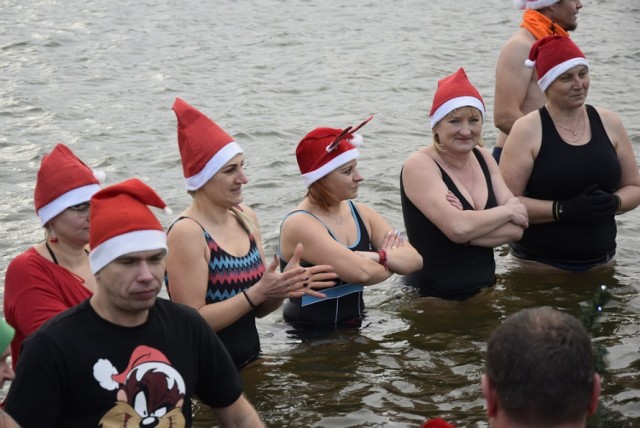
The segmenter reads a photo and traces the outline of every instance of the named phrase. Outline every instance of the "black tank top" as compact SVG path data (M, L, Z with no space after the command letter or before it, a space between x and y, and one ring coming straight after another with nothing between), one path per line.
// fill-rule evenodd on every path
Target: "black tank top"
M592 106L586 104L586 110L589 118L592 136L590 141L583 145L576 146L568 144L560 137L546 108L542 107L539 111L542 124L542 142L523 196L544 200L563 200L572 198L590 186L598 185L600 189L610 192L615 191L619 185L622 172L615 150L606 132L600 116ZM616 225L614 215L599 223L588 223L565 221L540 224L531 224L524 232L522 239L511 246L516 255L525 255L529 259L545 262L566 263L582 263L609 258L616 248Z
M400 179L401 200L405 227L410 242L423 258L423 269L404 277L407 283L420 289L422 295L454 299L464 298L476 292L481 288L495 284L495 262L492 248L457 244L448 239L446 235L421 212L406 195L401 174ZM482 170L488 190L487 200L483 209L488 209L498 206L493 188L488 167L482 155L477 148L473 152ZM462 204L464 210L473 210L472 206L463 196L448 174L439 166L446 187L456 195Z

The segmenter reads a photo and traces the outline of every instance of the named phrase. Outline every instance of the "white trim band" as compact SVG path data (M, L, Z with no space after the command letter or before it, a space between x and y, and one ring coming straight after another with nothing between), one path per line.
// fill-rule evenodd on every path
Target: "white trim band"
M230 160L236 155L243 152L242 148L234 141L231 141L218 151L207 163L201 171L191 177L185 178L186 188L187 190L192 191L199 189L210 179Z
M431 117L430 120L431 129L450 112L458 108L466 106L475 107L480 111L484 122L484 105L478 98L470 96L463 96L461 97L453 98L442 104Z
M40 208L37 212L37 214L40 218L41 226L43 226L63 211L71 206L77 205L82 203L89 202L94 193L100 190L100 186L96 184L85 185L71 190L61 195L57 198Z
M91 251L89 256L91 269L93 274L97 273L104 267L120 256L134 252L162 249L168 252L166 241L166 235L164 231L156 230L139 230L118 235L103 242Z
M538 80L539 86L544 93L552 83L562 74L568 70L574 67L579 65L583 65L589 68L588 62L585 58L577 57L563 62L555 66L549 70L545 74L542 78Z
M332 171L358 157L359 153L357 149L352 149L342 153L323 165L319 168L313 171L301 175L304 185L308 188L316 181L331 173Z

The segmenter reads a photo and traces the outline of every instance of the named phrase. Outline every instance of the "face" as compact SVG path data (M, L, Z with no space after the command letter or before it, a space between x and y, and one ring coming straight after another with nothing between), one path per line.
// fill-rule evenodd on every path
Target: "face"
M0 356L0 388L2 388L5 381L10 381L14 379L15 375L10 363L7 360L10 354L10 350L8 347Z
M580 65L570 69L566 72L562 74L555 80L550 85L546 92L548 102L555 105L565 107L580 107L585 103L588 92L590 80L587 66Z
M560 0L559 2L551 6L550 7L551 14L550 18L559 25L566 31L572 31L576 29L578 24L577 21L577 15L582 6L581 0Z
M248 183L248 179L244 171L244 154L238 154L223 166L202 188L203 192L213 201L218 204L230 207L241 203L243 199L242 190L242 186Z
M357 160L353 160L336 169L325 177L325 182L327 186L336 197L340 200L355 199L357 196L359 184L363 179L356 167L357 165Z
M122 325L135 324L140 317L146 319L146 311L152 307L161 288L165 270L166 251L162 249L128 253L113 260L95 275L98 285L96 293L91 300L99 314L111 322Z
M454 152L470 152L475 146L479 144L482 132L482 116L479 110L473 107L462 107L452 111L444 117L441 121L437 123L433 130L442 149Z
M86 245L89 241L89 214L90 206L89 202L79 204L69 207L52 219L49 223L49 228L52 228L58 238L70 243L77 243L82 246Z

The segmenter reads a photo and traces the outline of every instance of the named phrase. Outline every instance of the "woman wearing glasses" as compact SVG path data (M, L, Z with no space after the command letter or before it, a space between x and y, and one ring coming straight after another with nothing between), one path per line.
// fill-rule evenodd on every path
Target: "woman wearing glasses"
M368 122L370 118L354 129L316 128L305 136L298 145L296 151L297 160L307 192L301 203L283 219L281 229L280 242L281 264L291 259L298 242L303 244L303 266L326 264L333 266L340 280L334 287L321 291L327 297L304 296L290 299L285 305L283 313L285 320L296 327L339 327L360 324L364 312L363 286L381 283L394 273L407 274L422 268L422 258L410 244L403 240L397 230L392 229L384 218L373 209L363 204L351 200L357 197L359 185L363 178L357 170L358 147L363 139L356 131Z
M12 360L15 367L23 340L51 317L81 302L92 295L96 284L90 269L86 247L89 241L89 201L92 195L100 189L100 180L69 148L59 143L51 152L42 159L35 186L34 199L36 212L45 231L45 240L32 247L12 260L6 271L4 295L4 312L7 322L15 328L15 336L11 344Z

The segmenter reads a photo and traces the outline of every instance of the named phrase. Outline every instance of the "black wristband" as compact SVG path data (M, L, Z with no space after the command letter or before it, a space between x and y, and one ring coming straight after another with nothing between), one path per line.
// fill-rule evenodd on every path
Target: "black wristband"
M552 204L552 214L553 218L556 222L560 220L559 215L559 202L558 200L554 200Z
M242 292L250 306L252 307L250 308L256 309L257 307L251 300L246 292L246 290L243 290Z

